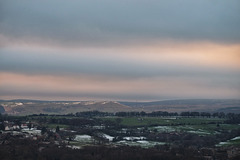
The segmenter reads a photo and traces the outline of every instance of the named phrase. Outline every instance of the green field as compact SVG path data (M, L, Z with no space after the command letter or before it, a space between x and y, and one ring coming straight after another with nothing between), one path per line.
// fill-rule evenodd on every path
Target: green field
M203 136L208 135L219 134L223 132L235 129L239 129L240 127L239 125L235 124L224 124L225 119L215 118L186 118L181 117L177 118L155 117L141 117L143 118L135 117L103 117L105 118L101 118L101 120L106 121L111 121L117 124L117 123L123 126L124 127L137 127L140 129L147 127L149 131L162 133L165 132L185 132L197 134Z
M106 122L112 122L111 125L119 125L122 127L136 127L142 129L146 127L151 131L154 132L183 132L194 133L200 135L204 135L217 134L222 133L222 132L240 128L240 125L234 124L223 124L226 119L216 118L188 117L134 117L118 117L112 116L114 117L98 117L94 118L94 120L103 122L103 124L109 124ZM70 126L50 122L45 125L49 128L55 128L58 126L61 128L67 128ZM77 118L82 119L78 117L64 116L43 116L42 118L50 119L53 118L57 119L58 118L64 118L68 119ZM33 117L33 122L35 118L40 118L38 117Z
M144 126L165 125L196 125L212 123L223 123L225 119L213 118L173 118L152 117L144 117L140 118L136 117L103 117L105 118L101 118L101 120L106 121L120 122L120 125L126 126L127 127L140 126Z

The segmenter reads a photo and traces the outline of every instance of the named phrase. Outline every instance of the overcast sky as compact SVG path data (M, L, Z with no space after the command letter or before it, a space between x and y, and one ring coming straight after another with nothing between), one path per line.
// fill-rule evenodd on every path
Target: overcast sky
M109 0L98 1L94 0L43 0L39 1L23 0L0 0L0 99L13 99L17 98L51 100L104 100L151 101L167 99L216 98L240 98L240 0L123 0L119 1Z

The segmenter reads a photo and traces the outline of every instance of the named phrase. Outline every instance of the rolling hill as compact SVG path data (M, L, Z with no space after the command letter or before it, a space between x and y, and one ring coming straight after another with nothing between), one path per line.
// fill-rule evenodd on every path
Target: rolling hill
M129 112L132 111L143 111L148 112L157 111L178 112L178 113L186 111L211 112L221 112L230 113L228 112L240 113L240 100L220 99L202 99L180 100L168 100L152 102L126 102L104 101L50 101L28 100L24 100L18 99L20 100L0 100L0 104L2 107L1 112L13 115L22 115L37 114L41 113L46 114L64 114L80 112L85 111L91 111L96 110L104 112L113 112L113 113L121 111Z

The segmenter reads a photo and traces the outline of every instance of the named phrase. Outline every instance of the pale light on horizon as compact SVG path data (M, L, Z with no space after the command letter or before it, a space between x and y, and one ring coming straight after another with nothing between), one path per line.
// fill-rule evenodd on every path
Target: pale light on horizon
M44 1L40 2L10 1L5 0L1 2L0 35L0 99L15 99L22 98L26 99L67 100L90 100L153 101L167 99L202 99L206 98L223 99L240 99L240 13L240 2L235 0L220 2L216 0L211 2L204 0L200 3L189 0L180 2L175 0L171 1L158 1L152 0L130 1L126 0L114 2L106 0L101 2L89 1L73 1L69 2L61 0ZM52 7L58 3L63 4L58 8ZM177 6L179 2L183 8ZM207 11L211 12L211 16Z

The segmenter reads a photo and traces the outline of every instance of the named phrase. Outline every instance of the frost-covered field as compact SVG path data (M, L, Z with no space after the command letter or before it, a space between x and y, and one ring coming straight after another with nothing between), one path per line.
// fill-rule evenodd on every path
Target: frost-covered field
M119 144L123 145L136 146L140 146L144 148L147 148L152 147L156 145L163 145L166 143L162 142L157 142L144 140L132 141L123 140L116 143Z
M108 139L110 143L108 144L119 145L137 146L139 146L145 148L154 147L152 146L159 145L163 145L166 143L162 142L159 142L149 141L145 139L147 138L142 136L138 137L123 137L123 140L115 142L112 142L114 138L114 137L103 133L102 136L106 139ZM67 147L75 149L78 149L82 147L83 146L94 144L94 137L93 137L89 135L76 135L74 139Z
M22 128L22 132L26 132L33 135L37 135L40 136L41 134L41 130L38 130L34 128L29 129L27 128L23 129Z
M199 135L203 135L218 134L223 130L228 130L230 128L235 128L239 126L235 125L227 124L222 124L219 126L218 126L215 124L206 124L202 125L188 125L170 126L161 126L149 127L150 130L156 132L156 131L161 133L165 132L169 133L170 132L183 132L194 133Z
M93 142L93 138L91 136L87 135L76 135L76 138L75 136L74 141L80 142L89 143Z
M186 125L187 126L158 126L150 128L153 130L157 130L159 132L184 132L193 133L201 135L206 135L211 134L211 131L202 129L199 128L194 126L190 126Z
M240 144L240 136L236 137L224 142L221 142L215 146L223 146L227 145Z

